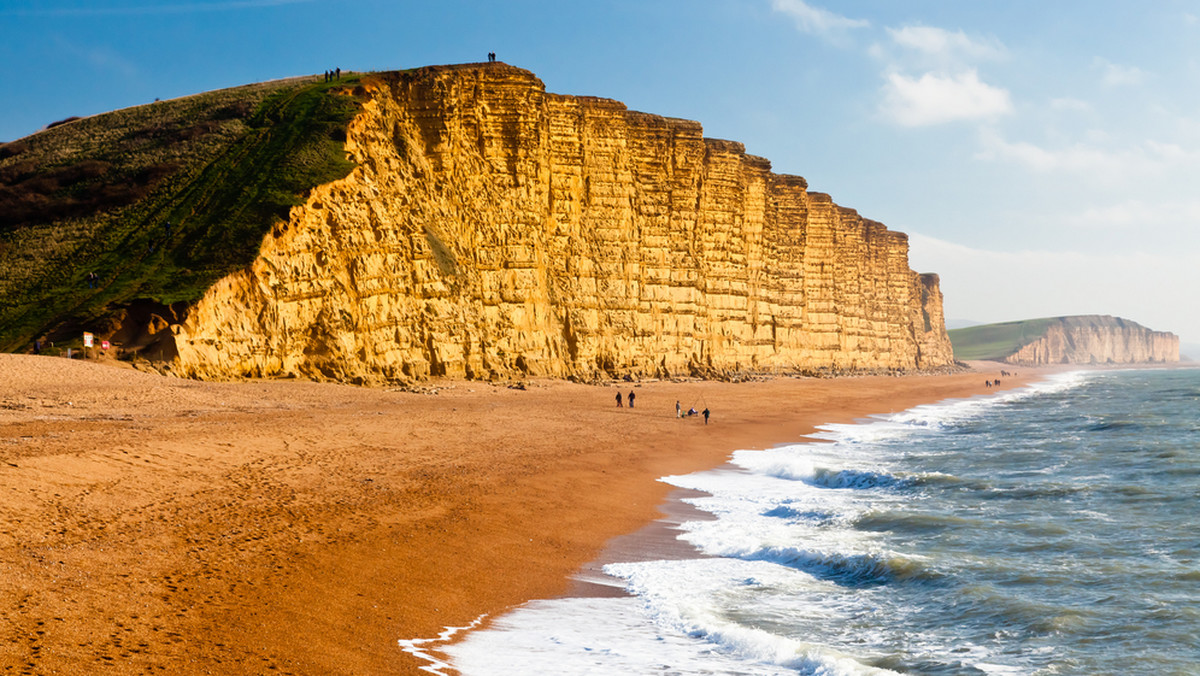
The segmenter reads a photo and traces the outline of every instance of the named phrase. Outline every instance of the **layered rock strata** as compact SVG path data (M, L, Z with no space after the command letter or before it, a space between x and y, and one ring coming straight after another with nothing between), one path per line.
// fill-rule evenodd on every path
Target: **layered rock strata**
M1009 363L1028 365L1069 364L1114 364L1179 362L1179 337L1172 333L1155 331L1134 322L1113 316L1086 315L1057 318L1039 339L1024 346L1004 360Z
M346 179L320 187L265 239L253 267L220 281L174 329L179 371L200 378L287 375L367 382L408 380L428 377L505 378L529 375L579 378L832 369L926 369L953 363L936 275L918 275L907 266L908 238L808 190L804 178L773 174L767 160L746 154L739 143L704 138L699 123L629 111L616 100L548 94L540 80L527 71L496 63L382 74L367 80L368 100L348 131L347 151L359 167Z

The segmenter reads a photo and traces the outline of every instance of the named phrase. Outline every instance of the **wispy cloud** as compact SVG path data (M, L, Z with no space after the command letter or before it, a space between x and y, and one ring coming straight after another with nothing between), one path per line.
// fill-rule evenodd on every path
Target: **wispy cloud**
M1056 148L1049 148L1025 141L1010 142L992 129L981 132L981 150L977 155L978 159L1014 162L1031 170L1044 173L1057 172L1084 173L1106 181L1121 181L1137 175L1148 175L1197 161L1197 155L1176 144L1149 140L1137 145L1119 149L1108 149L1082 143L1077 143Z
M839 42L845 39L847 32L853 29L864 28L870 25L867 20L852 19L809 4L802 0L772 0L773 9L791 17L799 30L805 33L817 35L833 42Z
M1008 91L982 82L974 69L955 75L940 75L928 73L916 78L897 73L888 73L884 87L884 96L880 112L885 118L903 126L927 126L962 120L974 120L992 118L1012 112L1012 105Z
M1006 56L1007 50L998 40L987 38L972 38L962 31L952 31L930 26L915 25L898 28L888 28L887 32L895 45L942 62L956 62L1000 59Z
M1095 66L1101 70L1101 80L1104 85L1110 87L1136 86L1142 84L1147 77L1147 73L1138 67L1111 63L1104 59L1097 57L1094 61Z
M316 0L218 0L213 2L200 2L160 4L132 4L102 7L62 7L54 8L37 6L30 8L14 8L0 9L0 15L33 16L56 16L61 17L80 16L131 15L174 14L263 8L308 3Z

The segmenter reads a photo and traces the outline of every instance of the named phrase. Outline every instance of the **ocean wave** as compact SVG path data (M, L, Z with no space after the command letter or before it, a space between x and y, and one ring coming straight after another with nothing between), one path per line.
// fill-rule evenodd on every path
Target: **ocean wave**
M762 516L789 520L813 522L819 524L828 524L833 523L839 519L837 515L826 511L807 509L799 509L791 505L783 504L762 512Z
M1048 483L1014 486L996 486L982 493L981 497L985 499L1012 500L1027 500L1053 498L1066 498L1090 491L1091 487L1060 483Z
M892 669L901 673L907 673L926 674L934 676L949 675L962 676L1001 676L1011 674L1026 674L1025 670L1018 668L979 662L970 662L963 660L940 660L928 657L912 658L905 656L894 655L886 657L879 662L881 667ZM970 648L964 650L970 653Z
M792 670L798 674L816 676L880 676L898 674L889 670L871 667L851 657L825 647L806 643L735 623L722 623L715 626L695 629L691 634L724 646L741 655L762 663L773 664Z
M1078 634L1095 624L1094 615L1086 611L1076 608L1066 608L1040 617L1031 624L1032 631L1041 634Z
M980 521L947 514L928 514L894 511L869 511L856 519L853 525L861 530L880 532L929 533L959 528L980 526Z
M849 554L816 552L794 547L771 547L754 552L739 558L773 563L804 572L815 578L831 582L840 586L856 588L873 587L905 582L936 582L944 577L921 562L897 555L873 554Z
M1133 421L1125 420L1106 420L1092 424L1085 429L1090 432L1129 431L1134 431L1144 428L1142 424Z
M820 488L843 489L862 489L903 487L911 484L911 480L898 477L886 472L869 469L846 468L842 469L818 465L811 460L793 453L782 452L737 451L731 462L749 471L774 478L803 482Z
M770 590L795 590L797 581L793 573L761 561L743 561L727 559L609 564L604 572L626 580L627 588L643 601L645 610L657 625L712 645L715 650L706 653L715 657L736 656L743 661L743 673L758 673L763 668L775 675L781 667L788 672L816 676L877 676L896 673L869 665L835 649L782 635L738 619L738 614L728 612L729 595L745 595L748 603ZM636 673L663 673L664 661L648 663L654 667ZM725 673L719 670L690 671L672 668L664 673ZM678 584L681 579L687 579L689 584Z
M827 488L840 489L900 488L911 485L911 480L903 479L887 473L868 470L847 469L837 470L833 469L819 468L815 475L810 482L814 485Z
M994 488L994 484L984 479L974 478L965 478L939 472L930 472L918 474L905 478L911 485L919 487L944 487L969 490L988 490Z
M1190 401L1200 399L1200 389L1185 387L1179 388L1169 388L1156 391L1156 397L1159 401L1168 400L1185 400Z
M980 584L962 588L959 593L961 601L956 607L957 613L956 622L963 624L982 623L1008 627L1018 635L1039 634L1063 634L1082 633L1095 626L1100 619L1100 613L1093 609L1080 605L1067 605L1014 592L1005 585L998 586ZM1036 578L1030 585L1037 586Z

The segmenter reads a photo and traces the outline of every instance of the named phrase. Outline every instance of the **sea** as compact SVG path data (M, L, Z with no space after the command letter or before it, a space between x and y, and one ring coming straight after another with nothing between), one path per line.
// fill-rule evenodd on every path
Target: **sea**
M534 601L457 636L451 627L439 642L409 641L406 650L426 656L430 673L499 674L1200 674L1200 369L1099 370L1059 373L1022 389L928 405L851 424L824 425L814 437L768 450L737 450L726 467L664 479L683 502L666 528L678 545L662 558L650 551L609 561L588 583L613 587L613 592Z

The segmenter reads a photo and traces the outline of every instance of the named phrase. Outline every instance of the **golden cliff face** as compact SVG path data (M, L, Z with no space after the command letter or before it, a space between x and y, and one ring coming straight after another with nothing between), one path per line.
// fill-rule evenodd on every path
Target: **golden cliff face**
M1111 316L1088 315L1062 318L1059 322L1049 326L1044 335L1005 359L1007 363L1030 365L1069 364L1114 364L1179 362L1179 337L1172 333L1154 331L1134 322Z
M936 275L919 276L907 267L907 238L811 192L802 178L772 174L767 160L745 154L741 144L703 138L699 123L632 112L612 100L547 94L536 76L499 63L380 75L369 80L370 99L349 130L347 150L360 166L346 179L317 188L265 242L252 268L218 282L175 329L179 372L201 378L282 375L375 382L429 377L504 378L531 375L581 378L834 369L922 369L953 362Z

